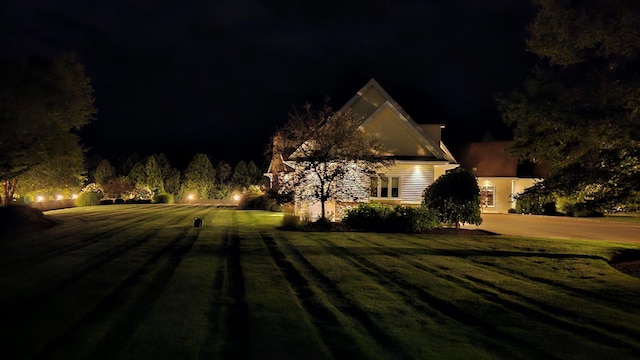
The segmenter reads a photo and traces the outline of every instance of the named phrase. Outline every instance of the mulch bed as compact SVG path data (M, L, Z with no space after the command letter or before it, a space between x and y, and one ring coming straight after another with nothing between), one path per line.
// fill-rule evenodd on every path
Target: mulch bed
M629 275L640 278L640 250L626 250L614 256L610 263L611 266L620 271Z

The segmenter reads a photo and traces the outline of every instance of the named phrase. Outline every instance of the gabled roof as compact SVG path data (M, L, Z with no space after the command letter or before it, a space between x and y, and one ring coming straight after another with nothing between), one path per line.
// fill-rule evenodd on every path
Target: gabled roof
M543 164L519 163L518 159L508 154L506 149L511 145L511 141L488 141L486 142L475 142L467 144L460 149L456 154L462 167L470 170L475 169L476 176L481 177L544 177L547 173L547 169Z
M427 150L434 159L455 162L457 161L442 142L433 138L419 125L412 119L409 115L380 85L375 79L371 79L339 110L342 112L350 109L356 113L365 116L365 120L361 127L366 131L368 126L384 111L388 111L392 113L398 124L411 134L415 141L422 147Z

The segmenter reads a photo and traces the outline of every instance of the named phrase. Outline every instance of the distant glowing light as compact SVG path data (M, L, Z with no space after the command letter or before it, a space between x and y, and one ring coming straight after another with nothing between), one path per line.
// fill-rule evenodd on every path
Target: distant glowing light
M59 194L57 195L56 196L56 200L62 200L63 198L63 196Z
M77 199L78 195L76 194L72 194L71 197L73 199Z
M192 194L190 194L187 196L188 200L193 200L194 199L194 195Z
M233 196L233 200L235 201L239 201L240 199L240 195L236 194Z
M36 196L36 202L40 202L44 201L44 197L42 196Z

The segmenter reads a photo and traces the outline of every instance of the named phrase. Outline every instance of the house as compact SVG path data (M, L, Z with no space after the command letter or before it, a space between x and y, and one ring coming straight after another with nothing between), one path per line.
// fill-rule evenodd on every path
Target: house
M547 171L544 165L519 162L517 158L509 155L507 150L511 143L510 141L488 141L467 144L455 152L461 167L475 171L481 193L482 211L489 213L506 213L511 209L515 209L515 196L521 193L527 188L542 180Z
M395 164L385 169L383 175L367 180L370 191L368 198L361 201L373 201L392 204L416 205L421 203L423 190L445 172L459 166L454 157L441 140L442 124L418 124L405 111L375 80L371 79L340 109L341 113L349 109L355 113L363 116L364 120L361 126L366 136L374 137L383 144L390 157L395 160ZM295 164L288 159L286 154L274 153L266 176L270 178L272 187L278 187L278 175L293 170ZM320 204L296 201L293 212L301 217L316 218L320 216ZM354 204L333 201L326 204L326 212L333 220L341 218L345 209Z

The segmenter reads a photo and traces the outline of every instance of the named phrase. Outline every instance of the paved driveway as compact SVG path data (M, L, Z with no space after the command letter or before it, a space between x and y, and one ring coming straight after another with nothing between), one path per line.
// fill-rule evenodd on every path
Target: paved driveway
M506 235L558 238L572 238L620 242L640 244L640 224L609 221L594 219L541 216L510 214L482 214L483 222L478 228ZM477 228L473 226L464 226L468 228Z

